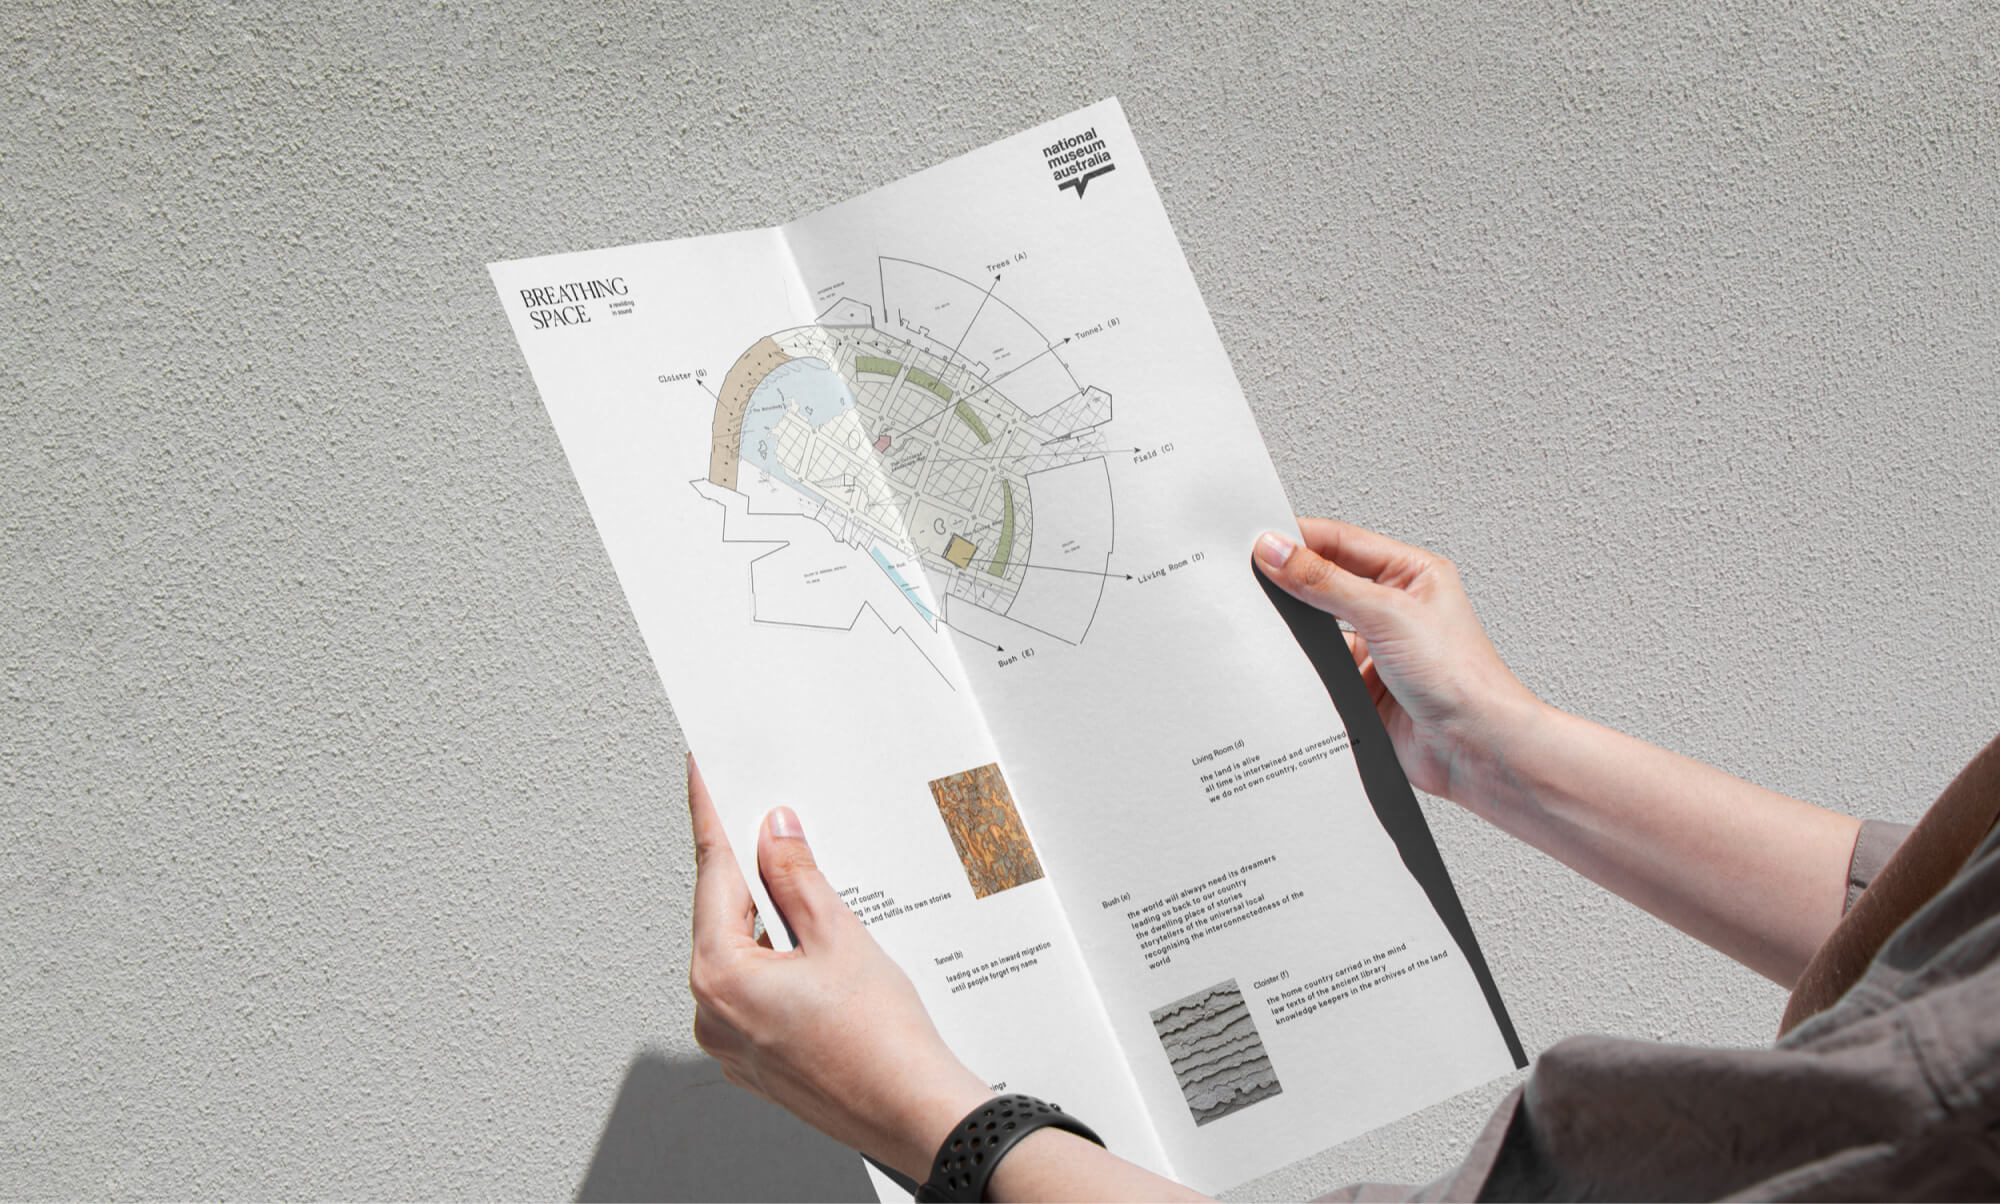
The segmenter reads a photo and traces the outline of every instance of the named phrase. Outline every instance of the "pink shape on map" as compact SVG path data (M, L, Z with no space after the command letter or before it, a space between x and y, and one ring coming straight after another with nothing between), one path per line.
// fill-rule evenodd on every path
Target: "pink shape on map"
M890 446L891 442L890 438L886 433L877 439L873 445L875 450L879 453L886 452Z

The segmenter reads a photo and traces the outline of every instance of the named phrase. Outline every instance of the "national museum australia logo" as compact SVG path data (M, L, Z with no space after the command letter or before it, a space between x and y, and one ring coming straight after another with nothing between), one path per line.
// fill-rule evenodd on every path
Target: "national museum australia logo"
M1059 190L1074 189L1080 200L1089 181L1115 170L1105 142L1092 127L1081 133L1061 139L1042 150Z
M634 304L623 276L612 276L605 278L564 282L519 290L531 327L540 330L588 324L599 314L614 317L631 314Z

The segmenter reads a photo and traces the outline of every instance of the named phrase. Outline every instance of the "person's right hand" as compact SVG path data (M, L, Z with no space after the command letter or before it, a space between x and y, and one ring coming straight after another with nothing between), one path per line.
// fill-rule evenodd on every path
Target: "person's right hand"
M891 960L822 875L790 808L770 811L759 837L757 868L786 927L797 939L796 948L781 953L751 935L756 908L699 770L690 756L688 794L697 853L690 986L696 1002L695 1037L703 1050L718 1059L726 1079L789 1111L830 1136L920 1181L930 1173L933 1155L956 1123L993 1092L945 1046L908 976Z
M1441 557L1336 519L1301 518L1302 545L1274 532L1260 536L1253 555L1261 570L1290 595L1351 623L1348 642L1408 778L1418 789L1463 803L1490 783L1511 726L1534 713L1541 705L1504 665L1475 614L1453 564Z

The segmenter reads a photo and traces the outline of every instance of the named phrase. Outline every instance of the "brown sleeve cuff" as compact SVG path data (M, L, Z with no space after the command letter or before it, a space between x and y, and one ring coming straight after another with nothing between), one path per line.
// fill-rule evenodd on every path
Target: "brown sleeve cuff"
M1848 885L1843 912L1851 908L1912 830L1910 825L1874 820L1863 820L1857 835L1848 873Z

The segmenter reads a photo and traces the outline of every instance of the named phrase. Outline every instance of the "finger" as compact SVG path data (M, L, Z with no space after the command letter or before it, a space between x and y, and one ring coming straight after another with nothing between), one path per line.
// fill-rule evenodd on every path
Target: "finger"
M1353 621L1358 627L1367 627L1385 615L1388 607L1394 605L1396 591L1366 579L1319 555L1311 549L1275 532L1267 532L1258 538L1252 554L1259 568L1278 586L1305 603Z
M1373 703L1380 712L1395 702L1394 697L1383 683L1378 676L1371 675L1367 682L1369 686Z
M1392 697L1386 685L1381 679L1378 668L1371 658L1361 669L1361 676L1364 686L1368 691L1372 702L1379 712Z
M1344 632L1351 653L1358 669L1364 671L1372 664L1372 649L1367 638L1358 631Z
M688 756L688 793L695 845L697 869L693 913L693 937L696 951L714 953L750 942L755 908L753 901L693 755Z
M810 953L818 943L829 941L843 919L851 919L851 914L819 870L796 814L786 806L770 811L760 832L758 852L759 870L769 894L796 945Z
M1297 520L1304 543L1320 556L1350 572L1373 581L1392 583L1419 570L1435 558L1431 553L1359 526L1334 519L1308 517Z
M1364 686L1368 689L1372 702L1379 708L1387 691L1380 678L1366 639L1357 632L1345 631L1344 636Z

